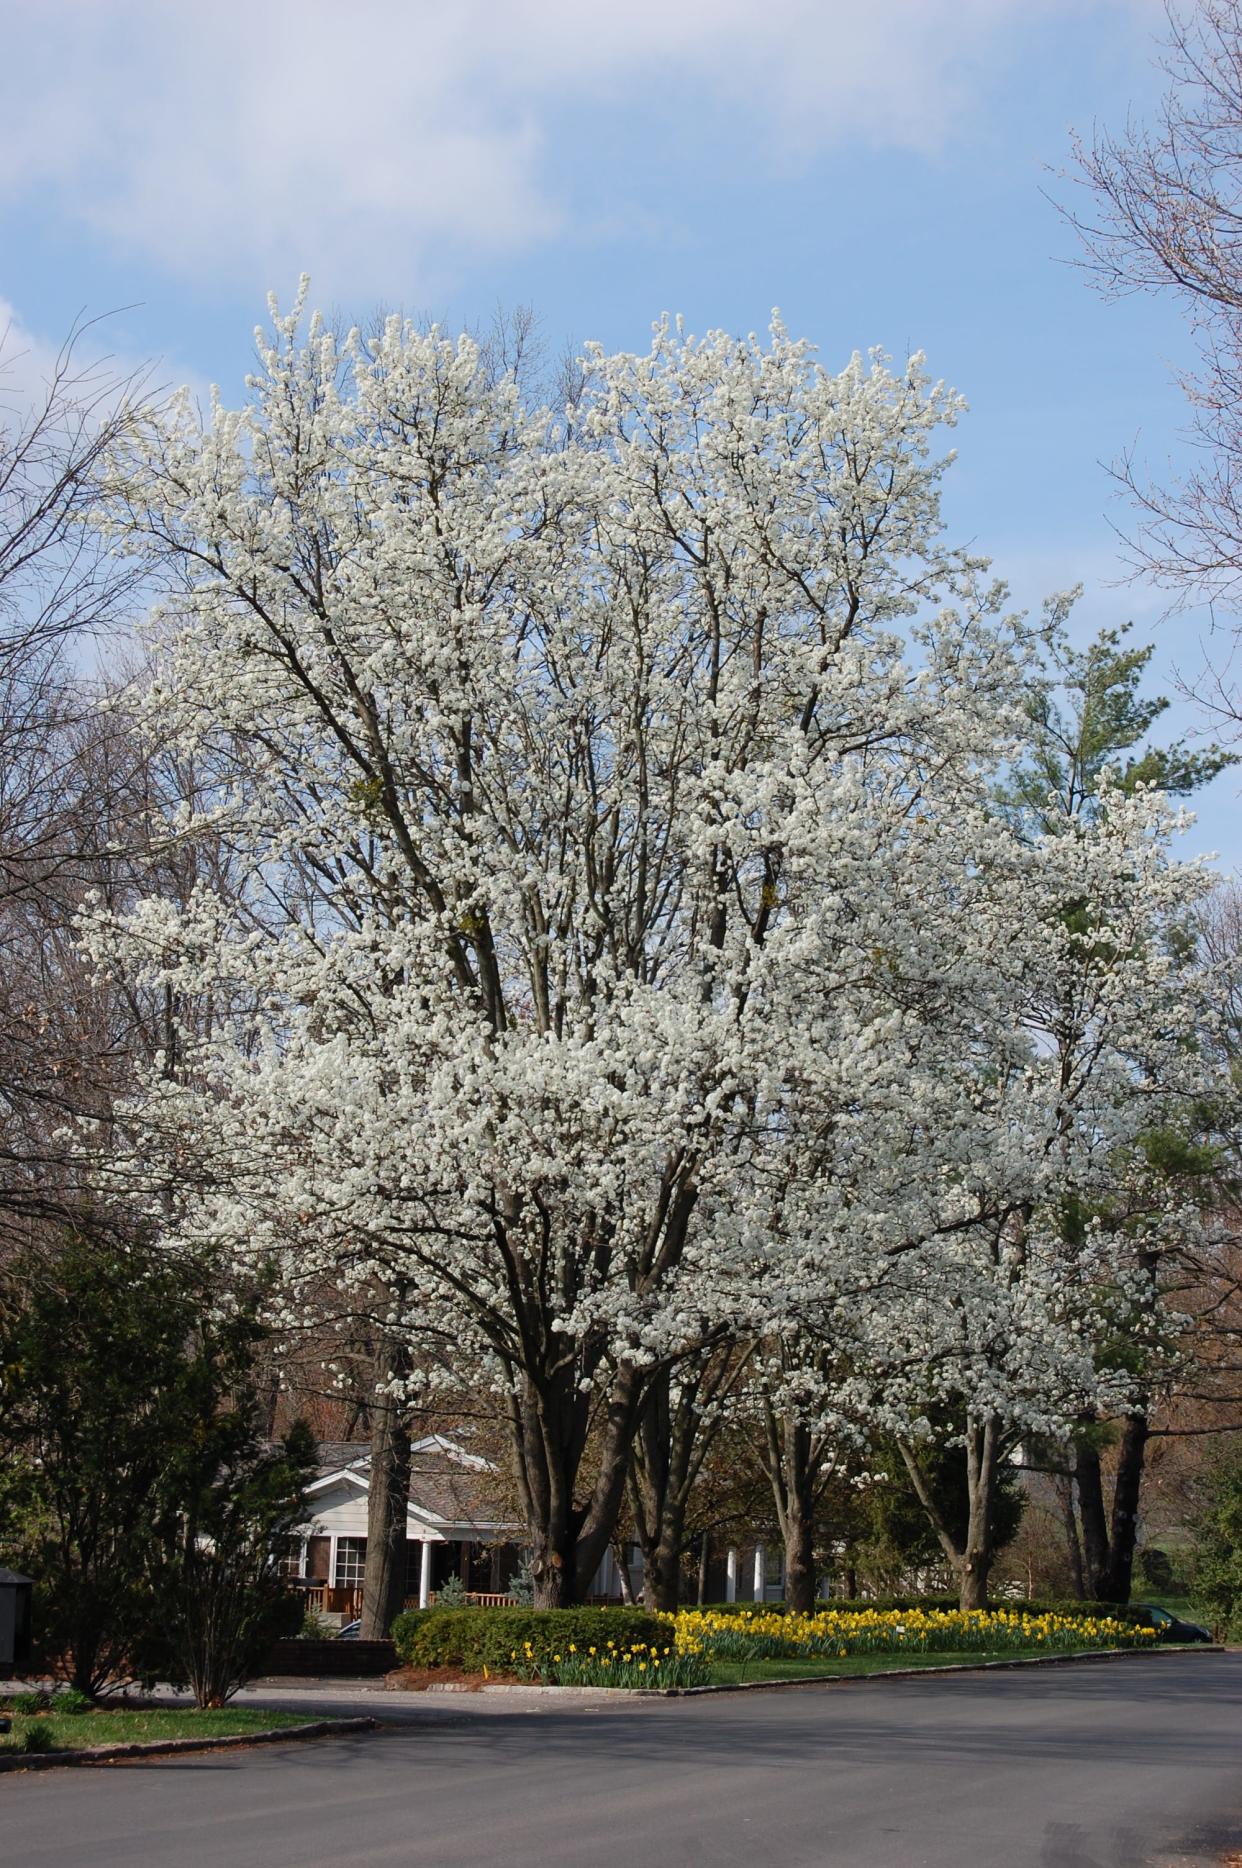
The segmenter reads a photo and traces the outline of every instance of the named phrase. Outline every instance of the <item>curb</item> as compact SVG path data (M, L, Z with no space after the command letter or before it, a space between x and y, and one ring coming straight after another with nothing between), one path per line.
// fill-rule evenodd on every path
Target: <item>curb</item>
M665 1698L733 1694L812 1687L855 1687L883 1681L915 1679L1027 1668L1046 1668L1083 1661L1110 1662L1167 1654L1220 1653L1228 1650L1221 1644L1192 1643L1146 1648L1096 1649L977 1662L952 1662L922 1667L891 1668L869 1674L814 1675L669 1688L584 1686L565 1687L540 1684L483 1683L476 1686L455 1683L418 1689L409 1697L428 1695L513 1696L558 1698L563 1701L589 1698L600 1704L625 1698ZM388 1688L397 1696L406 1689Z
M0 1757L0 1771L35 1770L77 1765L88 1765L185 1753L239 1748L259 1744L308 1739L379 1729L379 1720L364 1716L322 1721L241 1734L118 1743L96 1747Z
M809 1676L779 1680L759 1680L662 1689L622 1689L638 1696L683 1697L771 1690L787 1690L799 1686L830 1687L861 1686L882 1681L915 1679L1027 1668L1046 1668L1083 1661L1114 1662L1140 1657L1150 1658L1160 1654L1221 1653L1226 1651L1222 1644L1194 1643L1153 1648L1097 1649L987 1661L950 1663L924 1667L887 1669L870 1674Z

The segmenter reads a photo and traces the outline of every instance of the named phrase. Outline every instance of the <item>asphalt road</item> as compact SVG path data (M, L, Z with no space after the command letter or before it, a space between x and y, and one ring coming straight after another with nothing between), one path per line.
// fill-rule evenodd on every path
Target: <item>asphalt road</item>
M432 1868L690 1868L1120 1868L1216 1863L1242 1845L1242 1654L1195 1655L694 1699L580 1703L441 1695L415 1702L327 1687L309 1703L305 1692L247 1696L341 1712L373 1711L394 1722L384 1733L137 1764L0 1776L0 1864L44 1868L80 1860L96 1868Z

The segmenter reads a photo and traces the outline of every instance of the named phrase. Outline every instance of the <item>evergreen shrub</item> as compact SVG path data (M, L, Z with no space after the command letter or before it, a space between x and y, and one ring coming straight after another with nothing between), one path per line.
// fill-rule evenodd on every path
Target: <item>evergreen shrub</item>
M510 1670L514 1652L521 1653L527 1641L540 1653L551 1644L565 1651L572 1642L582 1648L616 1642L618 1646L669 1639L668 1629L656 1616L636 1608L580 1607L559 1610L518 1607L437 1608L406 1611L394 1619L390 1635L402 1663L417 1667L456 1667L467 1671Z

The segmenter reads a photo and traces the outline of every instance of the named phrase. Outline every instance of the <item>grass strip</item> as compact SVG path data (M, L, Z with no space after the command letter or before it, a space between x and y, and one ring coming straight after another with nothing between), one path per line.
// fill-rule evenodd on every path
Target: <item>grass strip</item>
M79 1714L9 1714L1 1703L0 1710L12 1718L12 1732L0 1736L0 1758L24 1754L25 1734L34 1727L48 1731L54 1750L78 1750L113 1744L141 1743L167 1739L195 1739L245 1736L278 1728L294 1728L315 1722L313 1715L276 1713L248 1707L201 1710L193 1708L103 1708Z
M1164 1643L1148 1649L1122 1648L1059 1652L1042 1645L993 1651L976 1650L852 1656L829 1659L817 1656L712 1662L711 1687L770 1681L775 1682L864 1677L940 1667L969 1668L1026 1661L1067 1662L1102 1656L1219 1651L1199 1643L1193 1647Z

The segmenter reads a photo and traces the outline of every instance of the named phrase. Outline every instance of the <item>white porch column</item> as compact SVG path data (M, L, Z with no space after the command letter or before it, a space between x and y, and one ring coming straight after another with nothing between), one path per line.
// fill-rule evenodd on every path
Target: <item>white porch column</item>
M758 1603L762 1603L765 1599L766 1548L762 1543L756 1546L754 1562L754 1600Z
M419 1584L419 1608L426 1608L429 1604L431 1573L431 1559L432 1543L428 1538L421 1541L421 1554Z
M730 1547L727 1552L726 1563L725 1596L726 1602L733 1603L737 1601L737 1562L738 1554L736 1548Z

